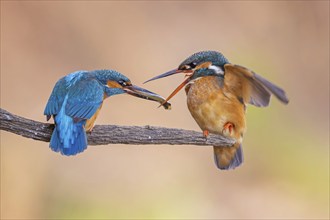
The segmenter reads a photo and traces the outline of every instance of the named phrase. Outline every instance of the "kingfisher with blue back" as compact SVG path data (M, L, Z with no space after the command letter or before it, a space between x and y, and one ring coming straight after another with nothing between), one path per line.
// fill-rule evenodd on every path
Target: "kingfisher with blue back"
M171 105L160 96L152 92L134 85L131 82L125 75L113 70L97 70L93 71L78 71L70 74L58 80L51 94L43 114L46 115L48 120L53 116L55 124L55 128L52 134L50 142L50 148L54 151L62 154L68 156L83 152L87 147L87 142L86 131L91 131L102 106L104 99L111 96L125 93L134 96L141 98L159 102L161 103L165 102L164 109L170 109Z
M251 104L260 107L265 107L269 105L271 93L283 103L287 104L289 101L283 89L280 88L254 72L242 66L230 63L220 52L214 51L202 51L192 55L185 60L175 69L155 77L145 82L181 73L185 75L185 79L172 93L164 102L164 104L174 96L179 91L184 87L187 95L187 102L188 108L192 116L202 130L206 138L210 133L215 134L220 134L235 140L235 144L231 146L214 146L214 156L215 162L218 168L224 170L234 169L243 162L242 144L243 136L246 130L246 118L245 120L246 105Z

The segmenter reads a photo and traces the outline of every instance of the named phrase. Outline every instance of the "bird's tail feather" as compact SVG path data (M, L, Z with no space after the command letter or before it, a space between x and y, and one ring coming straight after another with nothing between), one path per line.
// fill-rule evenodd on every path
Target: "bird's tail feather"
M53 151L58 152L62 154L67 156L74 155L83 151L87 148L87 139L85 130L84 125L85 121L75 122L70 116L63 116L60 118L55 117L56 125L52 135L50 142L50 147Z
M243 161L243 154L242 147L240 143L238 143L233 146L229 147L214 146L214 156L215 162L218 168L222 170L226 170L233 169L239 166Z

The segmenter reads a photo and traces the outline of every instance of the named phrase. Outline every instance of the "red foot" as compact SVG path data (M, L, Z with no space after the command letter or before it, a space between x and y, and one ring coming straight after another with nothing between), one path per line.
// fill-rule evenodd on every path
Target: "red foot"
M208 130L204 130L203 133L203 135L206 139L208 137L209 133L209 131Z
M223 127L223 133L228 132L230 134L231 134L234 128L234 124L230 122L227 122Z

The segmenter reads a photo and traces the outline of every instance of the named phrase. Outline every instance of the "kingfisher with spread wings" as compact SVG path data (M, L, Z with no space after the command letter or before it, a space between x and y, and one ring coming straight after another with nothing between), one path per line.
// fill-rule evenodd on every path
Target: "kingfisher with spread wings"
M181 73L185 75L185 79L172 93L164 102L164 104L175 95L178 91L184 87L187 95L187 102L188 108L192 116L202 130L205 137L210 133L215 134L220 134L232 138L237 142L232 146L214 146L214 156L217 167L224 170L233 169L240 165L243 161L242 142L246 127L245 113L247 104L251 104L259 107L265 107L269 105L270 99L272 94L286 105L289 101L283 89L280 88L254 72L240 65L232 64L220 53L216 51L202 51L192 55L185 60L175 69L155 77L145 82Z

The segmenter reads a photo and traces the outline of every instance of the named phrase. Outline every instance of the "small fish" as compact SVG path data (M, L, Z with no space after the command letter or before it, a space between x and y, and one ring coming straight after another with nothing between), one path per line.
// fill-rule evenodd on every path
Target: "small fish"
M171 110L171 103L167 102L163 97L157 94L143 88L136 86L133 87L135 88L132 88L129 86L126 87L130 90L127 90L126 92L131 95L144 99L145 99L153 101L160 103L160 106L158 107L162 106L167 110ZM138 89L139 93L133 93L130 91L136 91L134 90Z

